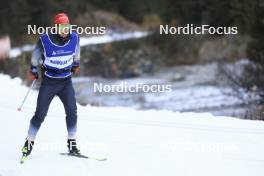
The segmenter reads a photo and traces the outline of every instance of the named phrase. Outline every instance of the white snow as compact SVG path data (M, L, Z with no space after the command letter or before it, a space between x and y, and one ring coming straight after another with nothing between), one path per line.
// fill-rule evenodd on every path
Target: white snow
M149 32L143 31L135 31L133 32L117 33L113 33L100 36L88 37L80 37L80 45L81 47L89 45L103 44L113 42L125 40L142 38L148 36L149 34ZM19 56L24 52L28 51L32 51L34 49L34 45L30 45L28 44L21 47L18 47L12 48L9 54L10 59L11 58L15 58Z
M145 37L149 35L149 32L135 31L135 32L117 33L110 34L101 36L89 37L81 37L80 40L80 45L83 46L99 44L101 44L113 42L125 40L131 39L135 39Z
M51 104L50 109L35 142L35 147L30 158L22 165L18 162L21 155L21 148L24 142L30 119L34 113L37 94L37 91L31 92L22 111L16 111L28 88L21 85L21 79L11 79L5 75L0 75L0 109L1 113L0 122L1 145L0 176L55 176L59 175L96 176L100 175L127 176L167 176L171 175L192 176L262 176L264 171L264 123L260 121L241 120L229 117L216 117L208 113L180 113L168 111L159 111L155 110L139 111L133 109L120 107L110 108L104 107L78 106L78 143L83 153L93 156L106 156L108 160L103 162L62 156L57 153L66 151L66 132L64 112L62 104L56 97Z
M15 58L19 56L24 52L32 51L33 50L35 46L33 45L28 44L21 47L18 47L12 48L10 52L9 53L9 57L11 58Z

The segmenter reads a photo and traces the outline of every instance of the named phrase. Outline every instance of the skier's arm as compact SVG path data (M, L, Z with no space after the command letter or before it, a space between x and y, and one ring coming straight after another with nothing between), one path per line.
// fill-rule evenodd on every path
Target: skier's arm
M74 60L72 70L72 72L76 73L79 72L80 66L80 48L79 39L78 37L78 42L76 46Z
M78 44L77 42L75 53L76 53L74 57L74 65L78 66L77 65L79 66L80 60L80 50L79 37L78 39Z
M31 62L31 66L32 66L37 68L42 61L43 48L42 44L40 40L39 39L36 45L32 54Z
M42 58L43 48L40 40L39 39L33 51L31 59L31 63L29 79L38 79L38 67L42 60Z

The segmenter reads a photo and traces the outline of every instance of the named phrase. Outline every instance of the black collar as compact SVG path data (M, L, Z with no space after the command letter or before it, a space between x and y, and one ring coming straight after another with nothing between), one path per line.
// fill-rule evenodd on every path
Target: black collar
M63 45L67 43L70 39L70 35L69 33L66 37L62 37L58 34L49 34L49 36L52 42L58 45Z

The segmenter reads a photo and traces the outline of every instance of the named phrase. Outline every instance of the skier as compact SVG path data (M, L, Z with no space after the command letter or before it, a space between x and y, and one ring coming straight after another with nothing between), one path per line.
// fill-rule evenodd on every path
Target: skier
M27 157L31 153L37 133L48 111L51 102L55 95L59 97L64 106L66 114L66 122L68 134L67 147L68 147L69 153L78 155L81 151L77 148L76 141L77 117L77 109L74 89L73 89L71 77L73 73L78 73L80 68L80 48L78 35L74 32L70 32L70 23L67 14L63 13L59 13L54 18L54 23L58 28L58 33L49 33L41 35L32 54L31 65L29 73L29 79L33 80L38 78L39 65L41 65L42 77L42 81L37 100L37 105L35 113L30 122L25 144L22 150L23 157Z

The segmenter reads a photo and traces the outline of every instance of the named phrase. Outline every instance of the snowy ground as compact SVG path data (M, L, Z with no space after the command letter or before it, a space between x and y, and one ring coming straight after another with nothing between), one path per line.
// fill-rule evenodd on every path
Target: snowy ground
M146 111L137 111L132 109L117 107L113 108L95 107L88 106L84 107L78 106L79 119L78 128L78 141L83 153L95 156L105 156L109 159L103 162L59 156L59 152L66 151L66 130L62 105L56 97L52 103L47 117L38 135L35 147L30 159L23 165L19 164L20 151L24 141L29 121L34 111L37 94L37 91L32 92L21 113L16 110L28 88L21 86L21 79L11 79L7 76L0 74L0 98L0 128L1 140L0 151L2 151L0 162L0 176L42 176L73 175L84 176L111 175L116 176L120 175L161 176L177 175L186 176L246 176L251 175L262 176L264 172L264 123L260 121L253 121L243 120L227 117L215 117L208 113L182 113L152 110Z

